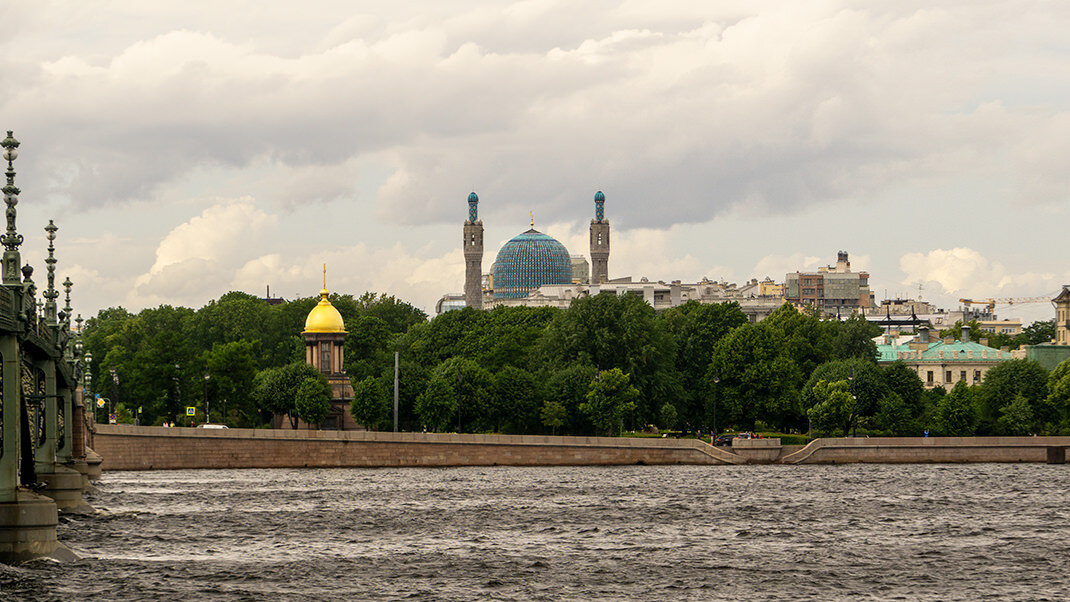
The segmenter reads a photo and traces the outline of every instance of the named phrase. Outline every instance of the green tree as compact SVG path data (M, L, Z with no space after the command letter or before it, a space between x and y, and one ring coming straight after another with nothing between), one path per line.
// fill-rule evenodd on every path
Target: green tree
M1034 361L1025 359L1016 359L1003 362L992 368L986 373L983 382L979 388L977 401L980 408L980 419L979 430L983 433L997 433L1001 431L997 423L1003 414L1004 407L1013 402L1019 395L1023 396L1030 408L1033 422L1028 429L1033 432L1040 432L1044 430L1044 425L1058 419L1057 414L1047 401L1048 395L1047 385L1048 375L1044 368Z
M781 333L763 321L756 323L747 323L733 330L717 344L709 369L709 382L718 377L716 400L718 407L717 417L719 429L731 424L742 430L754 430L755 423L760 420L783 429L805 422L799 414L797 404L799 388L803 380L801 370L789 353Z
M672 403L667 402L660 408L660 419L659 423L663 429L670 430L674 429L677 423L679 414L676 408Z
M1049 320L1045 321L1037 321L1023 329L1022 333L1015 337L1015 343L1019 345L1034 345L1051 342L1055 337L1055 324L1054 320Z
M867 421L877 413L880 401L891 393L886 383L884 372L869 360L860 358L826 362L815 369L804 388L800 398L800 404L805 411L811 408L819 401L815 396L813 388L820 379L832 382L843 380L848 383L848 391L855 399L852 408L853 414L850 418L850 427L853 428Z
M846 320L837 324L836 331L832 338L832 356L838 359L844 359L857 358L875 362L877 355L877 349L873 338L881 334L881 327L869 321L862 314L853 314Z
M257 374L254 382L253 395L261 411L274 415L287 415L292 428L297 429L298 417L295 405L298 389L305 380L321 376L315 368L304 362L293 362L282 367L276 368L270 368Z
M319 375L315 378L305 378L298 387L295 402L295 408L298 418L308 424L318 426L325 419L331 408L332 390L325 376Z
M592 422L601 433L611 435L614 428L621 430L622 421L625 416L636 409L635 401L639 396L639 391L631 385L629 375L617 368L600 371L597 377L592 381L584 403L580 405L580 410L588 414Z
M213 416L224 416L220 422L236 421L238 425L246 427L258 426L260 422L252 393L256 372L253 345L246 341L236 341L217 345L203 355L206 371L210 378L207 384L209 398L221 405L213 407Z
M636 417L644 424L655 421L662 400L679 398L680 379L673 363L675 352L673 339L656 319L654 309L638 295L599 294L574 300L567 311L559 313L548 326L540 347L541 357L557 370L573 363L592 366L601 371L617 368L630 375L631 382L641 394L637 401Z
M579 409L580 405L584 403L591 384L598 372L593 366L579 364L573 364L560 370L554 371L546 378L542 379L545 383L543 390L543 399L547 402L553 402L562 405L566 410L566 421L564 425L564 432L572 434L589 434L593 432L593 426L588 415Z
M1070 360L1064 360L1052 370L1048 377L1047 385L1048 389L1047 404L1058 417L1063 425L1070 423Z
M540 414L541 424L552 428L552 434L556 434L556 429L564 425L569 411L559 402L547 400L543 403Z
M948 436L968 436L975 433L977 421L977 415L974 400L974 391L963 381L959 381L948 394L940 398L934 409L932 419L934 429L937 434Z
M902 360L898 360L883 368L883 375L885 383L890 390L897 395L909 410L911 418L916 418L922 415L925 409L924 385L921 379L915 371L907 366Z
M494 407L497 413L495 417L499 432L522 433L532 433L537 431L539 418L536 386L534 378L528 371L512 366L505 366L493 377L492 392L495 399Z
M830 383L824 380L820 380L813 386L813 396L816 402L807 412L810 420L817 429L830 432L837 428L841 428L844 436L848 434L857 417L857 398L849 392L849 383L845 380L840 380Z
M877 412L873 419L874 425L879 429L891 435L903 436L915 433L917 429L911 409L896 392L891 392L878 403Z
M1000 416L996 423L999 434L1004 435L1027 435L1033 432L1034 419L1032 407L1024 395L1018 394L1012 402L1003 406L1000 411Z
M678 410L679 420L688 426L689 430L707 430L712 418L712 407L707 407L715 402L715 393L706 375L717 343L733 329L749 322L737 303L700 303L696 301L689 301L682 305L662 311L656 316L666 331L675 341L676 354L673 363L680 376L680 392L674 399L674 407Z
M379 379L370 376L353 384L354 394L350 407L350 413L357 422L370 430L384 430L384 425L389 421L390 411L390 395L383 382Z
M429 382L426 388L417 398L415 404L415 413L422 423L436 432L446 431L457 412L458 399L448 377L441 375L435 375Z
M493 430L496 424L497 416L491 392L492 380L489 373L472 360L460 357L456 357L445 361L434 372L436 378L441 378L448 381L456 399L456 415L458 432L464 432L463 428L473 432Z

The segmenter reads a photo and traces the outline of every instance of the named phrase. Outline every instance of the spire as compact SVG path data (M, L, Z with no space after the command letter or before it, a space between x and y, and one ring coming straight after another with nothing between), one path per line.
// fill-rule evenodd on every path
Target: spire
M532 229L534 228L535 224L534 220L533 211L531 211L530 213L529 211L530 217L530 225Z
M0 242L4 247L2 278L3 284L11 285L20 283L19 270L20 257L18 251L18 247L23 241L23 236L16 232L16 206L18 202L19 189L13 184L16 173L13 168L13 162L18 156L17 148L21 145L13 136L13 131L8 131L7 136L0 144L4 148L3 157L9 164L6 172L7 184L3 187L4 201L6 205L7 228L6 233L0 236Z
M478 219L478 195L473 191L468 196L467 200L469 207L469 217L468 221L471 223L475 223Z
M324 262L323 267L323 289L326 290L326 265Z
M43 296L47 301L45 302L44 315L46 323L53 326L57 324L57 311L56 300L60 294L55 288L55 265L57 261L54 256L54 242L58 228L51 219L48 225L44 228L47 233L47 238L49 241L48 252L48 256L45 261L47 265L47 280L48 284Z

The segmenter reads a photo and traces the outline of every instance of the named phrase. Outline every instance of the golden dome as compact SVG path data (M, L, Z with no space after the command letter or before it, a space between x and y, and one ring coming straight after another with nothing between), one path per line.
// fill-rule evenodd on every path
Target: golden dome
M336 308L332 305L328 299L329 291L325 288L320 291L321 298L317 305L311 310L306 319L304 332L309 333L345 333L343 318Z

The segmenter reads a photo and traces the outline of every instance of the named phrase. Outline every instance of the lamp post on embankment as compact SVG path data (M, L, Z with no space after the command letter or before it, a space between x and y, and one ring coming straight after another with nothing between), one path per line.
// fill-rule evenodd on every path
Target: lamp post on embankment
M205 422L210 424L210 410L208 394L208 386L210 379L210 375L205 373L204 378L204 395L205 413L206 417Z

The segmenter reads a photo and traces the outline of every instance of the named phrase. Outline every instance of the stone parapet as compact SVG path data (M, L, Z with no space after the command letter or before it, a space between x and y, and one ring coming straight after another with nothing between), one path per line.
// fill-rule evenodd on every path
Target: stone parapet
M769 464L775 462L781 454L782 448L780 438L749 439L737 438L732 441L732 451L745 459L748 464Z
M781 458L781 463L794 464L875 463L926 463L1045 462L1050 461L1048 449L1052 447L1062 447L1065 461L1065 446L1070 446L1070 437L943 437L883 438L827 438L817 439L801 449Z
M169 428L120 425L98 425L95 437L96 450L103 458L103 470L134 470L212 468L363 467L512 465L733 464L746 462L738 456L696 440L676 439L413 433L358 431Z

